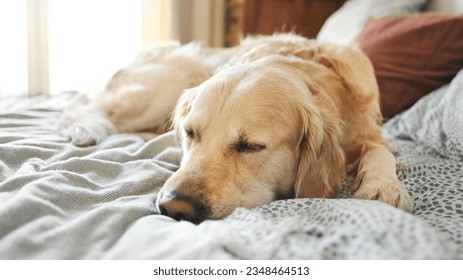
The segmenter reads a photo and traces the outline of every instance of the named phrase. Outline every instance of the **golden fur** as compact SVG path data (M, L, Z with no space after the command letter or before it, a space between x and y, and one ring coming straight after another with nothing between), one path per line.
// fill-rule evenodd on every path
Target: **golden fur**
M352 186L352 196L361 199L376 199L408 211L412 211L412 202L402 184L398 181L395 170L395 159L389 150L386 141L381 137L379 127L381 120L378 89L371 63L361 51L354 47L323 44L291 34L281 34L246 39L240 46L232 51L222 51L227 54L214 66L215 72L210 78L185 91L178 100L173 115L173 126L176 131L184 153L180 167L158 193L158 205L162 213L174 218L200 222L205 219L223 218L239 206L254 207L282 198L332 198L341 187L342 180L347 173L353 174L356 178ZM110 111L119 110L114 105ZM149 110L157 109L154 104Z

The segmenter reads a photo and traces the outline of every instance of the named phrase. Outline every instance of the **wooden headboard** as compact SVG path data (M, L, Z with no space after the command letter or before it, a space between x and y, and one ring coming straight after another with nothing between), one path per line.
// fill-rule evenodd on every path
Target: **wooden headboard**
M347 0L227 0L226 46L231 46L236 45L240 40L240 38L250 34L271 34L275 32L284 32L293 31L303 35L309 38L315 38L318 32L327 18L343 4Z
M425 10L430 11L441 12L449 14L463 14L463 0L431 0L428 4Z

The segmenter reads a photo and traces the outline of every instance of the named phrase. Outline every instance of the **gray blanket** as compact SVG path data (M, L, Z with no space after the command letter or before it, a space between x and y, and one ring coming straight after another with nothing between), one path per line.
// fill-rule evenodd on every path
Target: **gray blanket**
M254 209L239 208L224 220L206 221L197 226L185 221L179 222L157 214L154 204L156 193L166 179L178 168L181 152L172 133L167 133L147 142L134 135L124 134L111 136L98 146L82 148L71 145L57 133L56 124L66 96L58 96L50 101L0 110L0 258L5 259L430 259L463 259L463 171L463 72L451 84L429 95L405 113L393 119L384 126L383 131L397 155L400 169L399 177L405 184L414 201L415 214L409 214L380 202L348 199L294 199L274 202Z

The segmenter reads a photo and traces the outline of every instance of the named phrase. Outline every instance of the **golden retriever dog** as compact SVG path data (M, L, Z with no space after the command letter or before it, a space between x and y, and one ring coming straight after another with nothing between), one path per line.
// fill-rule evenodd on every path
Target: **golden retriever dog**
M380 132L381 117L378 88L370 60L356 47L319 43L293 34L278 34L247 39L236 49L212 51L196 51L194 55L185 57L197 63L197 68L183 68L170 62L162 67L173 68L176 75L182 71L189 77L204 72L200 78L186 79L180 77L175 90L166 90L170 85L157 86L159 95L171 94L172 100L164 104L147 102L152 99L137 97L137 90L130 89L130 98L115 98L116 102L102 102L97 106L102 119L114 126L104 132L158 130L168 120L168 112L176 102L172 122L183 151L180 167L165 183L158 193L156 204L161 213L175 219L199 223L206 219L219 219L229 214L237 207L256 207L277 199L298 198L333 198L342 186L342 180L348 173L356 177L350 189L353 198L379 200L407 211L412 211L412 202L406 190L397 178L395 160ZM117 95L121 88L135 86L131 79L143 79L124 69L110 80L107 91ZM158 73L160 66L154 63L151 83L177 80L171 72ZM70 135L76 126L67 118L63 127ZM155 119L152 114L163 109L162 117ZM135 127L134 119L143 124ZM142 90L149 91L150 85Z

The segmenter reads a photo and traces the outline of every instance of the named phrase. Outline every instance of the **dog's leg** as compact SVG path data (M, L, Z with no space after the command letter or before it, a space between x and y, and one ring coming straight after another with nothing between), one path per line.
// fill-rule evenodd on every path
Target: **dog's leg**
M113 92L103 92L99 93L93 98L85 97L82 93L73 101L67 110L63 113L59 122L59 129L62 135L69 139L71 143L77 146L88 146L98 144L110 135L118 133L136 133L145 140L151 139L156 135L163 133L168 127L169 114L175 105L178 97L172 94L167 96L157 95L151 92L130 90L128 89L121 94L117 94ZM180 96L181 88L176 91Z
M354 194L354 198L365 199L379 200L409 212L413 212L413 203L404 186L398 179L396 173L396 162L394 157L386 145L386 144L374 142L367 142L362 146L357 176L354 186L356 190Z

